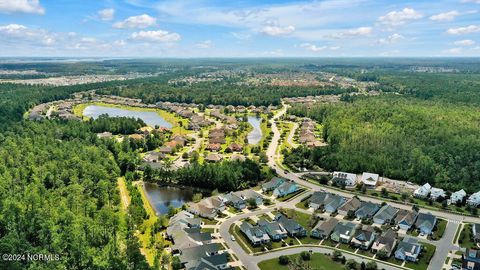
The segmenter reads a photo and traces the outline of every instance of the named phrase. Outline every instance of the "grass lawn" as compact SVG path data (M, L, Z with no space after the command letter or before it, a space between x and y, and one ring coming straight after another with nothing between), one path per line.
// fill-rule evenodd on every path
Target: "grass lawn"
M254 253L259 252L264 250L261 246L253 247L250 243L250 242L246 237L240 230L239 226L237 226L234 224L229 228L229 233L235 237L236 241L242 248L245 252L249 253L253 252Z
M433 240L437 240L441 239L443 235L446 228L448 222L446 220L442 219L438 219L435 230L434 229L432 236L431 234L431 239Z
M402 265L403 263L403 261L395 259L393 254L392 252L392 256L386 260L384 260L384 261L394 264L398 265Z
M309 236L305 236L307 237L299 238L299 239L302 244L312 244L317 245L319 244L321 240L317 238L313 238Z
M373 252L362 250L364 249L359 249L357 253L358 254L365 256L372 257L376 254L371 253Z
M428 267L428 265L435 252L436 248L435 246L427 243L421 242L423 246L423 250L419 260L415 263L411 262L408 262L404 265L407 267L416 270L426 270Z
M354 251L358 248L355 248L347 244L342 243L337 247L339 248L347 251L354 252L356 252Z
M298 211L292 209L288 209L287 208L286 213L288 217L293 219L302 226L308 231L312 230L311 229L309 226L309 221L312 216L313 215L308 214ZM312 227L316 225L314 224L312 224Z
M315 253L311 255L311 260L307 262L312 269L339 269L344 266L339 263L334 261L329 257L323 254L319 253ZM258 265L261 270L269 270L273 269L280 270L289 270L288 266L280 265L277 258L273 259L260 262ZM293 260L299 255L293 255L288 257Z
M236 214L242 212L234 207L229 206L227 210L229 210L227 211L233 214Z
M472 227L474 225L470 224L465 224L462 230L458 239L458 244L459 242L460 247L467 248L476 248L476 245L474 241L473 242Z
M214 233L214 229L212 228L201 228L201 232L208 233Z
M214 225L218 223L218 221L217 220L213 220L205 218L201 218L202 222L206 225Z
M322 245L333 247L335 247L338 243L333 241L330 239L325 239L324 241L323 239Z

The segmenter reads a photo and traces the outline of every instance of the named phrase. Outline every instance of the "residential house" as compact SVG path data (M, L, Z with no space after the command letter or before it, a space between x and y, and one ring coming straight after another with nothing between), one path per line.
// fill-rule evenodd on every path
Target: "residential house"
M476 242L480 242L480 224L473 224L472 227L472 232L473 240Z
M225 204L224 199L219 196L213 196L204 199L197 203L192 203L188 205L187 210L189 212L202 217L211 219L215 218L218 212L223 212L226 208Z
M470 249L470 248L466 250L465 255L462 256L462 270L480 270L480 250L474 249Z
M398 209L387 204L383 206L382 206L378 212L373 216L373 222L380 225L387 224L388 224L395 219L394 218L398 212Z
M288 218L282 214L280 214L275 217L275 221L277 221L287 232L289 236L296 237L302 237L306 236L307 233L306 229L299 224L294 220Z
M213 151L217 151L221 150L221 144L217 143L211 143L207 145L206 150Z
M143 140L144 138L144 136L140 134L132 134L128 135L129 138L135 140Z
M240 229L243 234L247 237L253 246L256 246L270 242L270 238L267 233L262 230L259 226L254 226L249 223L245 221L243 221L240 226Z
M418 212L414 211L404 210L406 209L401 209L397 214L395 218L395 222L398 226L401 229L407 231L414 225L418 215Z
M273 191L273 196L277 197L283 197L296 192L297 190L298 192L298 187L296 183L291 181L288 181L283 183L279 186Z
M436 224L437 220L436 216L435 216L430 213L419 213L417 217L417 219L415 223L415 228L420 231L419 232L424 234L429 235L431 234Z
M205 159L205 161L214 163L219 162L223 160L223 156L219 154L217 154L211 153L210 155L209 153Z
M225 261L228 257L226 256L227 252L220 253L220 248L219 244L215 243L210 244L197 246L180 250L180 254L178 256L180 262L185 269L224 269L228 267L228 259L226 263ZM224 259L220 260L217 256L222 255L220 254L224 254ZM213 268L211 267L213 263Z
M395 258L400 260L416 262L417 261L422 249L422 246L417 242L419 241L415 238L409 237L405 237L398 245L398 246L395 252Z
M165 158L165 154L159 152L152 151L145 153L143 160L143 161L147 162L151 162L156 163L160 161L161 159Z
M172 147L168 146L164 146L159 148L159 152L163 153L164 154L170 154L174 152L172 151L174 151Z
M336 212L339 207L345 203L345 198L335 194L323 192L318 192L318 191L313 193L309 200L309 207L312 208L316 210L320 208L324 209L326 213L332 213Z
M396 238L396 234L393 230L389 229L376 239L376 240L373 244L371 249L373 253L376 253L380 251L385 251L387 255L387 257L390 257L394 249L397 242Z
M113 136L111 132L105 132L101 133L97 133L96 136L97 134L97 138L111 138Z
M371 173L365 172L364 172L361 179L362 183L368 188L375 188L377 185L379 180L379 176L380 175Z
M359 207L355 213L356 218L361 219L367 219L372 218L375 214L380 208L381 207L377 204L370 202L362 202L360 207Z
M353 239L352 237L351 244L352 246L366 250L370 249L373 243L376 238L377 234L371 226L366 226L365 228L357 229L355 233Z
M235 208L240 210L246 208L246 203L244 199L243 199L235 193L234 192L230 192L224 196L225 199L227 204L231 205Z
M244 149L243 148L240 144L236 143L233 143L229 145L228 148L231 152L240 152Z
M255 204L255 206L258 206L263 204L263 196L258 193L250 189L246 189L248 190L239 191L235 193L246 202L248 207L248 203L251 199Z
M428 183L427 183L422 186L418 188L414 191L414 196L418 198L426 198L430 193L431 188L432 188L430 184Z
M434 188L433 186L430 190L430 198L433 200L437 200L438 198L442 198L446 197L446 194L444 190L439 188Z
M330 218L327 220L322 222L318 222L316 226L312 229L311 234L310 236L316 238L325 239L329 238L331 234L335 228L339 221L335 218Z
M361 201L356 197L352 197L354 198L349 199L346 203L337 209L339 215L347 216L349 212L350 212L354 213L361 205Z
M353 223L349 222L339 222L335 227L330 237L332 241L348 244L350 243L357 230L357 225Z
M279 241L287 237L288 233L284 227L279 223L275 221L271 222L269 222L263 219L262 219L258 221L258 223L259 227L265 232L267 233L270 238L274 241Z
M349 173L343 172L334 172L333 175L332 182L339 186L355 186L357 181L357 177L356 174Z
M469 198L467 200L467 204L472 205L470 206L478 207L476 206L480 205L480 191L478 192L477 192L469 196Z
M263 184L262 183L262 188L263 192L273 191L274 190L286 181L285 179L277 177L273 177L271 180Z
M463 189L460 190L455 192L451 194L450 199L448 201L449 204L454 204L463 202L463 201L467 194L466 193Z

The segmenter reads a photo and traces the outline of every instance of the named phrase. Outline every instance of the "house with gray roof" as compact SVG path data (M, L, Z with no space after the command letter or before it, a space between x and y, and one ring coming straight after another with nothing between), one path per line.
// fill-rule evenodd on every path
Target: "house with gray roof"
M331 234L335 228L339 221L335 218L330 218L327 220L322 222L318 222L316 226L312 229L310 236L314 238L326 239L330 237Z
M260 219L257 224L260 228L268 234L270 238L274 241L279 241L287 237L288 233L284 227L279 223L275 221L271 222L266 221L265 219Z
M370 202L362 202L360 206L355 213L355 216L360 219L367 219L372 218L375 214L380 208L381 207L377 204Z
M277 221L287 232L289 236L296 237L303 237L307 235L307 233L306 229L299 224L294 220L288 218L282 214L280 214L275 217L275 221Z
M395 232L393 230L389 229L376 239L371 248L371 249L373 253L377 253L379 251L385 251L387 255L387 257L390 257L394 249L397 242L396 238L397 236Z
M263 192L273 191L274 190L286 181L284 178L277 177L273 177L271 180L263 184L262 183L262 188Z
M428 235L432 234L433 230L435 227L437 220L436 216L435 216L430 213L419 213L417 219L415 223L415 228L421 233Z
M356 197L352 197L352 198L347 201L347 202L337 209L339 215L347 216L349 212L350 212L354 213L361 205L361 201Z
M360 248L364 250L369 250L377 236L377 234L371 226L366 226L366 227L359 229L356 231L354 236L351 241L351 245L355 247Z
M406 231L410 230L413 225L414 225L418 215L418 213L419 212L402 209L397 213L397 215L395 218L395 224L397 224L399 228Z
M296 183L292 181L288 181L283 183L279 186L273 191L273 196L277 197L283 197L293 193L297 191L298 189L298 187Z
M256 206L262 205L263 203L263 196L260 194L251 189L247 189L247 190L238 191L235 193L246 202L246 203L248 207L248 201L250 200L254 201Z
M382 206L378 212L373 216L373 222L380 225L387 224L388 224L395 219L394 218L398 212L398 209L387 204L383 206Z
M472 227L472 232L473 238L475 242L479 242L480 240L480 224L473 224Z
M328 213L332 213L336 212L339 207L345 203L345 198L335 194L317 191L313 193L309 200L309 207L315 209L313 210L323 209Z
M355 224L351 222L339 222L335 227L330 237L333 241L341 243L349 244L351 241L356 232L358 226Z
M246 208L246 202L239 196L235 193L234 192L230 192L224 196L225 199L227 204L232 206L235 208L240 210Z
M395 258L400 260L416 262L417 261L422 249L422 245L418 243L418 240L414 238L410 237L405 237L398 245L398 246L395 252Z
M245 221L243 221L240 226L240 229L243 234L249 239L250 243L254 246L256 246L270 242L270 238L267 233L262 230L259 226L254 226L249 223Z
M215 243L203 245L187 248L180 250L180 254L178 256L182 265L187 269L197 269L202 260L202 258L206 258L215 256L220 254L220 248L219 244ZM219 260L220 264L216 266L221 266L225 265L224 261ZM218 259L214 257L214 259L210 261L211 263ZM205 268L208 269L210 268Z

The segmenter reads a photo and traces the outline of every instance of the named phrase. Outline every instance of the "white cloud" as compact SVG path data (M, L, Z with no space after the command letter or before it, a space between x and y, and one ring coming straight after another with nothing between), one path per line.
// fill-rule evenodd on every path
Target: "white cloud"
M45 14L45 9L40 5L39 0L0 0L0 12L11 13L17 12L22 13L40 14L41 15Z
M248 40L253 36L249 33L239 32L230 32L231 35L235 38L241 40Z
M458 11L454 10L452 11L446 12L437 14L430 17L431 20L438 21L453 21L455 18L456 17L460 15L460 14Z
M97 13L99 17L102 21L110 21L114 19L115 11L114 9L102 9L104 10L99 10Z
M463 0L460 2L465 3L473 3L480 4L480 0Z
M467 39L466 40L462 40L456 41L455 40L454 45L461 46L471 46L475 44L475 41Z
M316 52L321 52L327 50L338 50L341 48L338 46L330 46L332 47L327 46L323 46L319 47L314 44L308 43L303 43L299 45L299 47L309 51Z
M212 47L213 47L214 43L210 40L207 40L200 42L196 44L197 47L203 49L208 49Z
M342 31L338 33L330 34L328 34L324 37L331 38L344 38L360 36L366 36L370 35L373 31L373 28L371 27L358 27L360 28L355 28Z
M462 49L463 48L450 48L452 49L448 49L444 51L444 53L451 54L461 54L463 52Z
M139 41L154 42L174 42L178 41L182 38L179 34L175 33L170 33L167 31L162 30L158 30L156 31L144 31L134 32L130 37L130 39Z
M378 18L379 22L385 25L392 26L390 27L402 25L410 21L419 19L423 17L424 16L420 13L411 8L404 8L403 10L399 11L394 11L390 12L385 15Z
M118 22L113 25L114 28L138 28L142 29L156 24L156 18L154 18L146 14L141 14L143 15L129 17L125 20L121 22Z
M471 33L480 32L480 26L476 25L471 25L464 27L452 28L448 29L447 32L448 34L455 35L467 34Z
M392 44L397 42L405 38L401 35L397 33L396 33L384 38L382 38L378 40L378 43L383 44Z
M113 44L116 46L121 47L127 46L126 45L127 43L123 40L116 40L116 42L115 40Z
M0 38L4 37L8 39L10 42L16 40L14 39L20 40L24 40L28 41L32 43L38 43L49 46L53 45L56 41L54 35L42 29L32 29L27 27L23 25L15 24L10 24L8 25L0 26Z
M267 22L265 26L264 25L260 31L260 32L264 34L272 36L276 36L287 35L294 32L295 31L295 27L291 25L285 26L281 26L275 21L269 21L271 22Z

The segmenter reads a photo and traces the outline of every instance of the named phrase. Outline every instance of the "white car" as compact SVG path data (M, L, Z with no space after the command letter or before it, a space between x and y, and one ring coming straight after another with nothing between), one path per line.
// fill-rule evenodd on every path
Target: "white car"
M234 241L235 241L235 238L232 234L231 236L231 240Z

